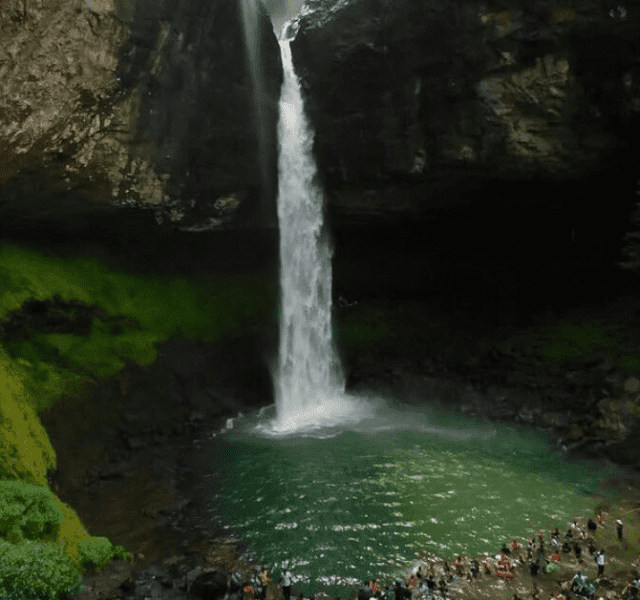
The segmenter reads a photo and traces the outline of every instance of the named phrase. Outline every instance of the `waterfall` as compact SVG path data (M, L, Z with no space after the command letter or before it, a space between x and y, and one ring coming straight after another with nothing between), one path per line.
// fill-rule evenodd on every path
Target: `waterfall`
M255 122L258 145L258 159L264 195L268 197L270 181L267 168L268 161L267 140L265 128L264 105L264 91L262 61L260 43L260 13L259 0L240 0L240 6L243 25L245 46L253 94L253 104L255 112Z
M323 224L323 194L315 182L316 168L312 155L313 135L306 118L299 83L293 67L289 40L280 40L284 72L284 81L281 93L278 131L279 145L279 171L278 214L280 234L281 298L280 351L276 387L277 424L280 429L296 428L301 425L323 421L333 404L339 401L344 389L344 378L332 337L332 280L331 263L332 253L326 229Z

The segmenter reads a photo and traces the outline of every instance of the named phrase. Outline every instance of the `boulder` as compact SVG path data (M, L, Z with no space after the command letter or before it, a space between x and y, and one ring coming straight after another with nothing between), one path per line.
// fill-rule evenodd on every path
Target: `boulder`
M542 420L543 424L547 426L558 427L567 427L570 421L570 415L565 413L555 412L547 412L542 414Z
M630 377L626 379L623 386L625 393L632 395L640 393L640 380L634 377Z
M228 587L226 575L216 569L198 567L187 574L188 592L192 595L203 600L212 600L223 597L226 593Z
M567 435L567 439L573 442L576 442L584 437L584 432L581 426L575 423L571 425L571 426Z

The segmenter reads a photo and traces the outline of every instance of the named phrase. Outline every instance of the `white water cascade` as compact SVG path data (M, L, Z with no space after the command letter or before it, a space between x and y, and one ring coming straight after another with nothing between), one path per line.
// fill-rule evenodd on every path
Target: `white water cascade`
M344 394L344 378L332 336L332 280L331 263L332 253L327 232L323 224L323 194L315 182L316 168L311 152L313 136L306 118L299 83L293 67L289 40L280 40L284 73L284 81L281 93L278 131L279 145L279 172L278 213L280 234L281 300L279 364L276 380L276 403L277 415L273 425L274 431L292 431L352 420L358 411L355 402Z

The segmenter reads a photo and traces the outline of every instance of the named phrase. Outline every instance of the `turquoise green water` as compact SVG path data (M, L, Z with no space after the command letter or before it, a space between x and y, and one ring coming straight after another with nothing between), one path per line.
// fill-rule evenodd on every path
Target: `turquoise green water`
M347 427L334 427L278 438L255 431L256 424L268 422L267 417L241 420L233 428L212 439L202 456L219 488L211 495L219 510L271 568L285 560L293 561L296 586L308 595L324 588L333 593L351 593L356 582L369 577L396 575L409 569L417 557L429 552L436 555L497 553L503 542L557 526L564 530L573 519L594 509L599 499L595 493L604 481L604 471L592 464L570 463L563 455L553 453L539 436L504 425L492 425L435 411L427 414L384 408L375 417Z

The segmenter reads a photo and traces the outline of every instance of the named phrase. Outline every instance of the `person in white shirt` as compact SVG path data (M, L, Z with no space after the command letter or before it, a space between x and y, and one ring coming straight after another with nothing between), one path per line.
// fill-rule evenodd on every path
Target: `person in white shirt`
M602 576L604 571L605 561L605 554L603 550L600 550L596 553L595 560L598 567L598 577Z
M292 575L289 569L289 563L287 562L282 565L284 569L282 587L285 600L290 600L291 589Z
M616 524L618 539L622 540L623 538L623 524L622 522L620 519L616 520Z

